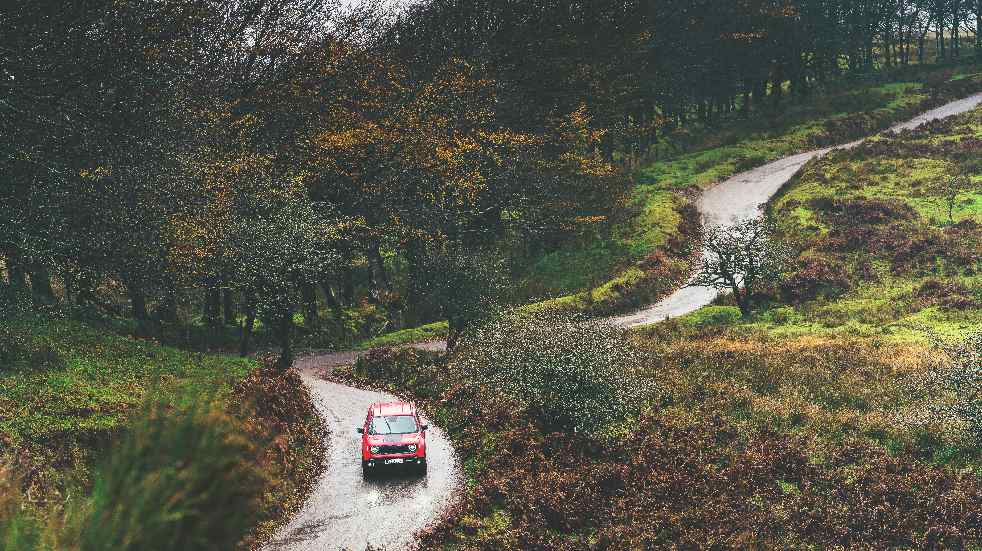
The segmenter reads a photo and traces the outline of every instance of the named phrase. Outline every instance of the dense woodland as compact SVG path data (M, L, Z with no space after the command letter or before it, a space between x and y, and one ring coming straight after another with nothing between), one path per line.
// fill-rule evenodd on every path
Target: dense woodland
M0 11L0 247L7 301L124 312L147 326L186 324L199 314L207 327L239 326L244 354L257 318L275 333L288 363L297 314L307 329L315 329L324 315L343 317L345 306L368 301L384 312L393 328L449 318L452 339L509 277L509 260L558 246L565 239L599 225L621 206L631 182L622 160L691 125L705 125L779 108L838 79L903 66L981 55L982 0L542 1L426 0L392 13L369 3L355 9L331 0L44 1L7 3Z

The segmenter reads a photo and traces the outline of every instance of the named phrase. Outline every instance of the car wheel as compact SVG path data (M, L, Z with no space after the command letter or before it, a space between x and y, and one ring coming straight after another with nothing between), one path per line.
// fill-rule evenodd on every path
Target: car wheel
M417 473L422 476L425 476L427 472L427 462L424 460L417 464L416 469Z
M369 479L374 473L373 474L373 469L366 464L364 462L362 465L362 470L363 478L365 479Z

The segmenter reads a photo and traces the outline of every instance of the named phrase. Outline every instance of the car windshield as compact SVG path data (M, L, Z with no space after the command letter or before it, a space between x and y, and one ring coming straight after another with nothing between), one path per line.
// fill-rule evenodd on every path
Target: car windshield
M373 435L402 434L409 433L414 433L418 431L416 421L414 415L397 415L395 416L376 416L372 418L372 423L370 427L369 433Z

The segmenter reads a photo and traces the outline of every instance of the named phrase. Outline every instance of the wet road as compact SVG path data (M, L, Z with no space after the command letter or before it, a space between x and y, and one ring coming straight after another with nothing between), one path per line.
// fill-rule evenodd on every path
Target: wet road
M364 549L366 544L393 550L411 546L415 532L434 520L460 485L460 470L446 436L435 426L428 434L429 473L422 479L405 474L365 482L361 477L358 434L353 429L362 423L369 403L394 398L389 395L347 387L322 380L323 373L333 367L352 363L365 352L349 351L307 357L297 362L331 431L328 468L304 508L285 528L270 549L313 550ZM828 154L832 147L791 156L736 175L706 190L698 202L699 209L707 223L721 223L756 215L762 206L811 159ZM686 314L710 303L716 296L716 290L696 287L683 287L657 303L633 314L611 318L614 324L625 327L647 324ZM913 128L925 122L966 112L982 103L982 92L932 110L910 121L894 126L894 130ZM437 341L410 346L433 350L445 350L446 342ZM854 147L860 140L839 147Z
M441 430L431 424L426 436L428 465L427 473L421 476L408 470L392 470L363 481L360 460L360 436L354 430L363 424L368 407L372 402L395 400L394 396L384 393L357 389L323 380L325 370L352 361L351 357L342 355L314 356L298 359L297 364L330 431L326 469L305 506L266 549L305 550L332 550L347 549L362 551L369 545L390 550L404 549L412 544L415 532L436 519L452 497L461 481L459 466L449 441Z

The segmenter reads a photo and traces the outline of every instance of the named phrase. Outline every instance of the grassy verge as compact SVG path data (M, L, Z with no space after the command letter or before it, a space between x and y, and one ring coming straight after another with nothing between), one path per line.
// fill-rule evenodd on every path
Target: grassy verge
M185 352L148 341L117 336L71 320L27 315L5 320L0 328L0 462L9 471L5 484L30 501L1 513L10 516L27 510L33 521L0 519L0 538L16 536L16 522L35 523L40 540L24 540L11 550L52 548L42 540L58 540L54 548L95 549L82 536L105 524L92 515L115 505L100 497L105 485L122 484L121 478L138 487L163 477L160 499L173 499L178 508L169 521L150 508L140 509L138 496L113 495L135 511L132 523L162 522L165 530L178 531L194 518L195 500L223 499L223 491L238 497L237 490L207 484L194 491L189 479L223 478L211 469L230 469L253 482L239 503L225 503L229 514L248 520L245 531L221 531L210 544L233 548L240 539L248 546L267 537L284 514L297 507L318 471L324 430L298 376L274 374L254 360ZM141 537L117 549L168 548L166 542L148 542ZM229 445L201 451L213 443L195 440L194 434L211 432ZM141 460L147 454L174 458L170 465ZM226 454L221 457L205 457L213 452ZM158 445L174 449L153 449Z
M447 322L437 322L413 328L406 329L363 340L354 345L354 349L359 350L365 350L375 348L396 346L402 344L426 342L441 339L446 337L448 332L448 326Z

